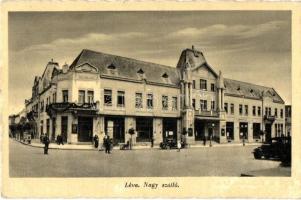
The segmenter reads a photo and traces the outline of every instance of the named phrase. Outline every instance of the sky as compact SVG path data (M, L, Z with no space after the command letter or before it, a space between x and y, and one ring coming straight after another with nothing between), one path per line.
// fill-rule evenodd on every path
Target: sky
M31 90L35 76L41 76L47 63L52 59L62 65L66 63L70 65L83 48L137 59L175 67L183 49L189 48L193 45L198 50L202 51L209 65L217 72L221 70L226 78L249 82L274 88L287 104L291 104L291 11L191 11L123 12L96 11L94 12L9 12L9 35L8 39L9 49L9 112L13 114L18 113L24 106L24 100L31 98Z

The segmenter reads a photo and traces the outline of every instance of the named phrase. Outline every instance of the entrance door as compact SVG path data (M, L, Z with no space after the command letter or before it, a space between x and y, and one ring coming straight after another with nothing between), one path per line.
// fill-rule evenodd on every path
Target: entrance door
M195 140L198 141L203 140L203 139L205 135L205 122L200 121L202 120L197 120L196 118L195 123Z
M177 139L177 119L171 119L167 118L169 119L163 119L163 141L167 138L172 139L176 141Z
M113 136L113 141L114 145L118 144L119 143L124 143L125 141L125 133L124 122L124 118L118 117L106 117L105 120L105 132L111 136Z
M271 139L271 124L266 124L265 127L265 138L266 142L269 142Z
M52 141L55 141L55 131L56 129L55 128L56 118L52 118L52 136L51 137Z
M91 117L78 117L78 141L81 142L90 142L92 141L93 129L93 118Z
M244 139L242 138L247 139L248 139L248 123L246 122L240 122L240 139Z
M62 137L64 142L67 142L68 124L68 116L62 116L61 121L61 131Z
M228 140L234 140L234 122L226 122L226 135Z

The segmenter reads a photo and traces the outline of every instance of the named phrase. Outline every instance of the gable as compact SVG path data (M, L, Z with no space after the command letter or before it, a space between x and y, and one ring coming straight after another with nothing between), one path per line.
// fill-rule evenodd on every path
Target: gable
M83 64L82 64L78 66L75 67L75 71L82 72L87 72L98 73L98 69L90 64L89 63L85 63Z
M200 66L194 69L192 75L193 73L193 77L200 78L213 79L217 79L217 75L216 74L211 68L206 65L201 65L203 66Z

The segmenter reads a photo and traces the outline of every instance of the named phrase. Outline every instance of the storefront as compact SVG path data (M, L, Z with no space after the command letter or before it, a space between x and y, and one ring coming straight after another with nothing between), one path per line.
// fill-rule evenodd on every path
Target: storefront
M116 145L120 143L125 143L125 125L124 121L125 121L124 117L112 116L107 116L109 117L105 117L105 133L110 136L113 140L113 144Z
M163 138L163 142L164 141L167 139L172 139L176 141L177 139L177 119L175 118L163 118L163 136L162 134Z
M137 135L136 142L151 142L153 135L153 118L149 117L137 117L136 120L136 127Z

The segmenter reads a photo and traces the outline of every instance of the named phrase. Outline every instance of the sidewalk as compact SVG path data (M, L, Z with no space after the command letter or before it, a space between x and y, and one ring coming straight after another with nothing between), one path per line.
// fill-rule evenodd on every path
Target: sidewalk
M247 172L246 173L242 173L241 176L257 177L268 176L274 176L287 177L291 176L291 167L278 167L276 168L272 168L259 170Z
M49 149L53 149L70 150L97 150L99 149L95 149L93 145L85 144L69 144L59 145L55 143L50 143L49 145ZM241 143L227 143L223 144L215 143L212 144L212 147L209 146L209 143L207 143L205 147L203 144L192 144L188 145L188 148L209 148L222 147L226 147L243 146L243 144ZM15 141L17 141L25 145L26 145L38 148L44 148L44 144L41 143L37 140L33 140L30 145L29 143L17 140ZM132 148L132 150L148 149L159 149L161 148L159 146L155 146L152 148L150 147L152 146L142 145L134 145ZM245 146L259 146L262 144L260 143L246 143ZM112 149L115 150L119 150L120 146L116 146Z

